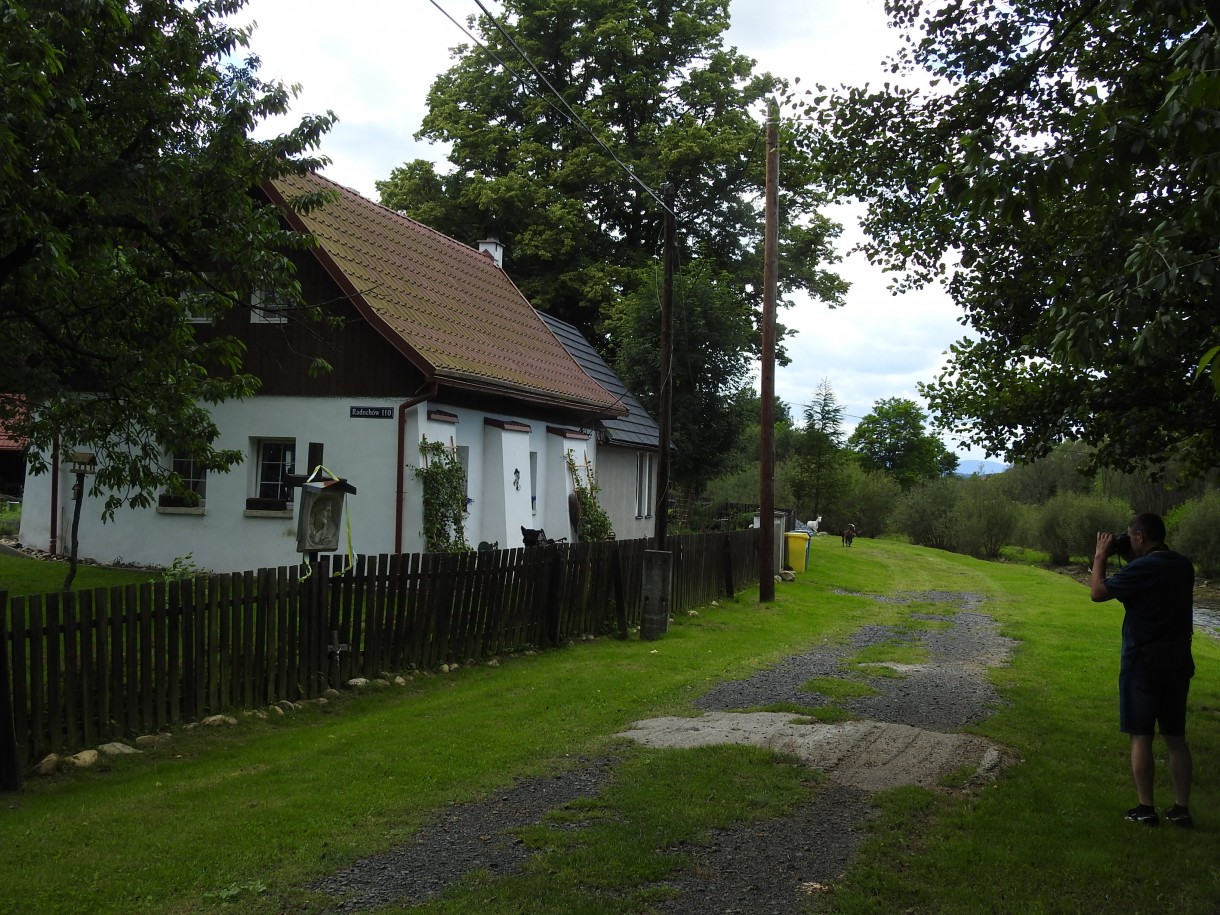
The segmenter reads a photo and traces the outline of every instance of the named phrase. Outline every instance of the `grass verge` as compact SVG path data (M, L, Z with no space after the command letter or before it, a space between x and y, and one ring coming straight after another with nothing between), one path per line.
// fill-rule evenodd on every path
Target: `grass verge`
M544 854L520 876L492 882L472 877L433 905L435 911L524 912L648 912L658 870L686 867L676 843L713 826L769 816L817 791L817 778L780 758L754 750L664 751L625 748L612 736L643 717L693 712L692 700L706 689L870 624L905 625L929 607L873 599L922 591L973 592L1021 645L1012 664L992 673L1008 704L975 730L1010 748L1020 761L988 788L945 791L902 789L877 796L880 814L856 863L832 893L810 899L811 912L1215 912L1220 905L1220 802L1215 769L1220 756L1220 645L1200 637L1191 707L1196 774L1196 831L1134 829L1118 816L1132 802L1124 738L1117 732L1113 699L1121 607L1091 604L1079 583L1038 569L989 563L887 541L858 540L850 552L815 541L810 570L763 606L752 591L675 623L667 637L650 643L604 640L413 682L405 690L366 694L289 719L243 722L222 733L180 732L169 746L92 771L30 782L25 792L0 798L0 912L314 912L327 905L304 889L312 880L406 840L445 803L478 799L522 776L556 771L575 756L624 755L620 776L603 795L571 814L588 820L577 842L546 826L524 833ZM1167 799L1163 763L1158 769L1158 797Z

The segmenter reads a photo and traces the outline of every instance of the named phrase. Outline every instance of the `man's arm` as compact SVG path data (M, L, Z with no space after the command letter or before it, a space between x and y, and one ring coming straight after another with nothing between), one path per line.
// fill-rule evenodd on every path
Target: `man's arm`
M1105 585L1105 570L1113 539L1113 534L1099 531L1090 573L1090 591L1092 602L1102 602L1112 599L1113 595Z

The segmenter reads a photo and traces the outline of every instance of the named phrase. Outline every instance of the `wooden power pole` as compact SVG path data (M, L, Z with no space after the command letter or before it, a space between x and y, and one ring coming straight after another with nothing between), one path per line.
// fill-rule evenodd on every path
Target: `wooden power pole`
M656 512L654 519L654 550L666 551L667 527L669 506L670 457L672 430L672 357L673 345L672 322L673 288L676 257L676 232L674 212L676 194L673 186L667 183L662 189L665 208L663 220L663 283L662 287L658 393L659 405L659 448L657 470L657 489Z
M760 445L760 526L758 553L760 584L760 602L770 602L775 600L774 464L774 416L776 299L778 278L778 104L772 100L768 110L765 210L764 295L762 321Z

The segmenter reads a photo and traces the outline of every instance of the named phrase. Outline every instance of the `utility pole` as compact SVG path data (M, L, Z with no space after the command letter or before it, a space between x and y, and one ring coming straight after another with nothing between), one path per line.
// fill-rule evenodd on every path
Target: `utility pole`
M666 547L669 500L670 459L672 425L672 356L673 346L672 323L673 287L676 257L676 231L674 215L676 193L672 184L667 183L661 188L665 207L663 222L663 281L661 303L659 393L659 449L657 469L657 489L656 512L654 519L654 549L664 551Z
M676 194L672 185L667 183L661 188L665 210L663 218L663 251L664 273L661 304L661 319L658 392L659 396L659 451L657 467L657 493L653 550L645 550L642 587L641 640L659 639L667 630L672 597L672 554L666 550L669 503L670 449L672 423L672 354L673 346L672 325L673 279L676 257L675 222L673 214Z
M762 322L760 446L760 527L758 547L760 602L772 602L775 598L774 465L774 423L775 327L778 274L778 105L773 99L768 109L765 211L764 294Z

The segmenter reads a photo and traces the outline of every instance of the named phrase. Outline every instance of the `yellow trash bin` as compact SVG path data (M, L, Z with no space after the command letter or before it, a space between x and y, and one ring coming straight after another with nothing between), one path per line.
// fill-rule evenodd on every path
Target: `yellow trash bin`
M806 562L810 541L810 535L805 532L791 531L785 533L788 566L795 572L802 572L806 570Z

